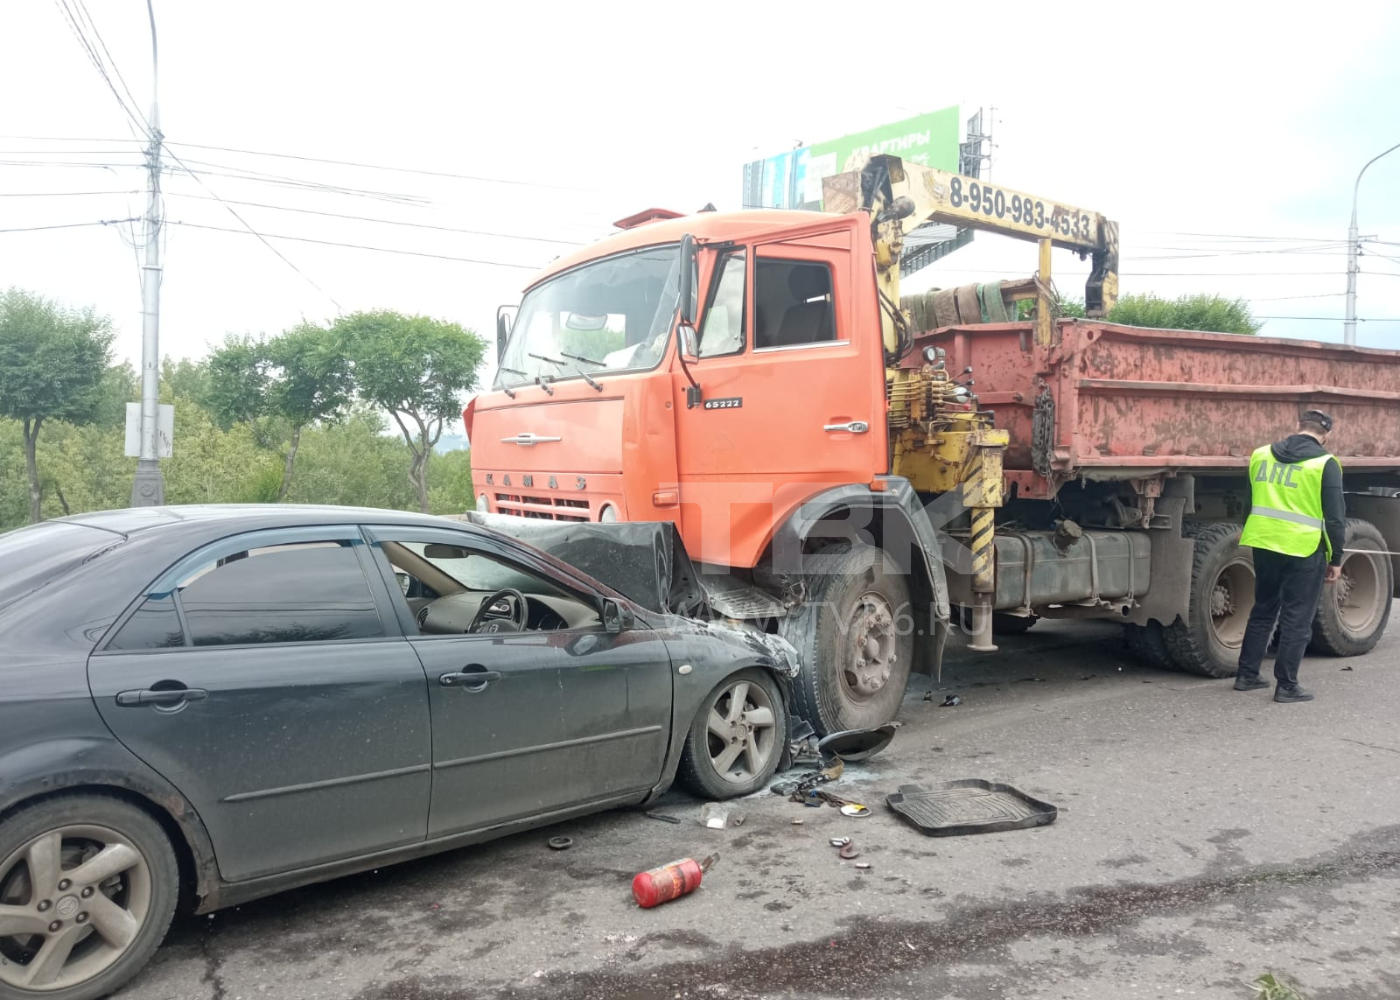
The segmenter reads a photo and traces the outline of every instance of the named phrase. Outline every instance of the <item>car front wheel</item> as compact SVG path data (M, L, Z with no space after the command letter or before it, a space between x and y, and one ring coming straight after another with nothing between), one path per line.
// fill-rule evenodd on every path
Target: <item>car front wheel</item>
M686 738L680 769L680 779L695 794L715 800L747 795L763 787L776 771L787 734L787 715L781 689L775 679L764 670L748 669L729 676L703 702Z
M0 1000L95 1000L121 987L145 965L166 933L178 899L179 869L166 833L150 815L126 801L106 795L77 795L50 799L19 809L0 825Z

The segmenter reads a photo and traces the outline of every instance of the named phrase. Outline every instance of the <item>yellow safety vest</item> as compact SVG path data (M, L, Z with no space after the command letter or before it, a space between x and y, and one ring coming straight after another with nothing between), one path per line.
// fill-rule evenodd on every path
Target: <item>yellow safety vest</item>
M1333 456L1326 454L1296 463L1279 462L1274 457L1268 444L1252 453L1249 469L1252 491L1252 506L1241 539L1241 545L1265 549L1292 556L1303 557L1312 555L1321 543L1325 544L1329 562L1332 556L1330 540L1326 535L1322 504L1322 482L1324 467Z

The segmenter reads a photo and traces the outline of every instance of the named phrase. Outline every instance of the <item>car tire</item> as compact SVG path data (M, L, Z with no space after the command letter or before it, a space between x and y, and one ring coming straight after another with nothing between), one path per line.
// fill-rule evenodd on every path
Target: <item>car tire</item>
M788 734L787 712L781 687L769 672L753 667L730 675L704 699L685 739L679 773L680 781L696 795L714 800L734 798L758 791L771 779L781 761Z
M89 794L54 797L21 807L0 823L0 903L22 912L31 908L38 934L10 934L0 940L0 1000L97 1000L126 984L146 965L168 930L179 897L180 871L171 843L157 820L136 805L112 795ZM45 946L57 950L70 943L73 947L55 969L42 971L33 964L43 959ZM32 881L35 871L52 888L35 893ZM82 869L87 868L94 881L83 885Z
M910 603L908 582L882 550L869 546L858 546L829 556L831 563L827 572L812 577L812 597L797 615L785 620L785 636L798 648L803 669L794 682L794 710L822 736L846 730L875 728L893 720L902 702L913 658L914 632L918 624ZM874 668L867 660L862 635L875 637Z
M1383 635L1390 615L1394 590L1393 567L1384 537L1372 523L1360 519L1347 519L1341 581L1324 586L1314 620L1309 652L1339 656L1354 656L1369 652Z
M1154 619L1143 625L1126 624L1124 628L1127 645L1136 658L1149 665L1158 669L1170 671L1180 671L1166 642L1163 626Z

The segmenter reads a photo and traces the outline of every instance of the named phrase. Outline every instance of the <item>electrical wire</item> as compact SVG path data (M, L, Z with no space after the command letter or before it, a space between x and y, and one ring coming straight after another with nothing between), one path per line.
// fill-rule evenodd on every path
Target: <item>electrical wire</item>
M99 220L88 222L70 223L0 229L0 233L7 233L30 232L100 226L120 225L126 223L137 221L136 217L125 219Z
M0 192L0 197L22 197L26 198L49 197L75 197L109 195L129 195L143 193L138 190L125 191L115 190L103 191L50 192L29 192L25 193L5 192Z
M129 110L135 112L147 126L147 134L151 131L149 122L139 114L140 103L135 97L125 80L115 60L108 49L86 5L85 0L74 0L77 8L85 18L105 57L121 84L122 88L130 102ZM123 103L124 108L128 107Z
M279 250L265 237L255 229L230 205L226 203L199 177L191 173L197 183L216 200L224 204L225 209L243 226L245 230L255 236L279 258L333 304L339 312L344 310L341 304L320 286ZM189 173L189 169L177 155L166 147L172 158Z
M139 130L149 134L150 126L138 112L129 107L116 87L92 44L86 37L79 18L68 5L67 0L54 0L61 15L68 24L79 44L96 70L116 99L118 104Z
M321 245L358 249L371 251L493 266L530 270L538 270L542 265L499 261L418 251L399 249L273 233L261 234L254 232L252 234L267 239L282 239ZM244 230L173 220L168 225L230 233L246 234Z

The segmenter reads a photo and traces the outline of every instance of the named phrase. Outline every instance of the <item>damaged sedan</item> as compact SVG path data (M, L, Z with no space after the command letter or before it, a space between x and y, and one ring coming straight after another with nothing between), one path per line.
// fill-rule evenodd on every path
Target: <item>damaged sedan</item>
M527 542L484 525L397 512L331 507L153 507L50 520L0 537L0 997L87 1000L110 993L137 974L163 938L178 904L202 913L278 891L657 797L678 778L705 798L729 798L763 788L789 752L788 680L797 670L796 653L782 639L701 622L704 598L670 524L557 525Z

